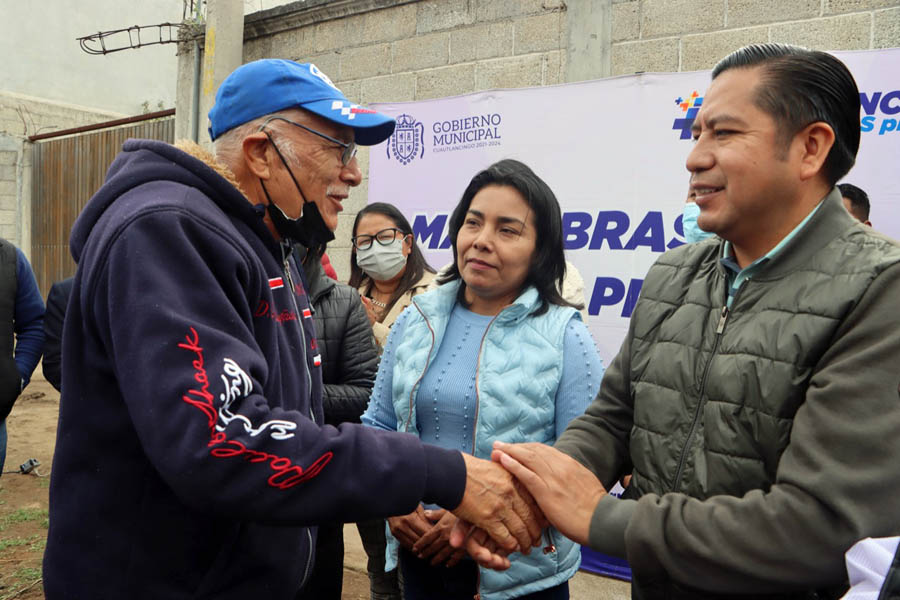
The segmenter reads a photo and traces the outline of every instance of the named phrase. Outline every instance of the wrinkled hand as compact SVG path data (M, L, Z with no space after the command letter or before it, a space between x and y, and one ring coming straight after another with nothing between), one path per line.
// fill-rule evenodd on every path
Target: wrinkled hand
M479 459L469 454L462 454L466 464L467 480L463 499L459 506L452 512L461 519L481 528L507 552L519 551L528 554L532 545L540 543L541 530L546 522L543 515L529 492L514 480L510 473L495 463ZM462 547L465 536L461 533L451 537L451 543L456 547Z
M360 298L365 309L369 320L371 325L375 324L377 320L377 314L374 305L370 299L361 294Z
M453 548L450 544L450 535L458 519L454 514L442 509L425 511L425 516L433 525L429 531L422 535L412 548L412 552L419 558L423 560L432 557L430 563L433 567L446 562L446 567L453 567L465 554L465 550Z
M591 520L598 502L607 492L599 480L589 470L572 458L552 447L537 443L509 444L495 441L491 460L498 461L526 487L551 523L566 536L579 544L587 545Z
M432 524L426 519L424 510L422 506L418 505L415 511L407 515L392 517L387 518L391 532L404 548L411 550L419 539L430 529L432 528Z

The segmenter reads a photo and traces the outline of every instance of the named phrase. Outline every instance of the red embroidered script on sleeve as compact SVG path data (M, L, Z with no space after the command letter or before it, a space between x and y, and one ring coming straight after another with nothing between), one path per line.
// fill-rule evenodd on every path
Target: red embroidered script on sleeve
M214 404L214 396L209 390L209 381L204 364L203 348L199 345L199 336L196 330L192 327L182 343L177 346L195 354L191 364L194 370L194 376L197 386L189 389L182 400L198 409L206 416L210 437L208 445L211 456L218 458L240 457L251 463L266 463L274 473L266 480L270 486L284 490L316 477L333 457L333 452L326 452L305 469L295 464L288 458L248 448L242 442L227 438L224 432L216 430L218 412Z

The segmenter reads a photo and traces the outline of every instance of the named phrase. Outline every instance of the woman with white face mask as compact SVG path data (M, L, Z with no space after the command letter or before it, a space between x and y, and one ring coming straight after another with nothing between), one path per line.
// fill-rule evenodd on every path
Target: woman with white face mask
M387 203L374 203L367 206L358 213L353 228L350 285L359 289L378 343L382 348L392 324L403 310L408 306L415 295L425 291L434 277L434 269L427 263L415 242L409 222L395 206Z
M700 209L696 202L696 191L689 187L689 193L683 208L682 224L685 241L688 243L695 243L713 237L714 233L705 231L700 228L697 223L700 213Z

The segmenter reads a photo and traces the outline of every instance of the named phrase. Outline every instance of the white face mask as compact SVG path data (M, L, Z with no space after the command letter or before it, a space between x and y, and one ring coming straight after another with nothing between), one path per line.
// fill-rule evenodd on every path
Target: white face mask
M684 204L682 224L685 240L689 243L693 243L701 241L715 235L715 233L707 232L699 228L697 221L701 211L698 205L694 202L688 202Z
M368 276L377 281L386 281L395 277L406 266L407 258L403 253L404 238L397 238L388 245L384 246L374 240L370 247L364 250L357 250L357 264Z

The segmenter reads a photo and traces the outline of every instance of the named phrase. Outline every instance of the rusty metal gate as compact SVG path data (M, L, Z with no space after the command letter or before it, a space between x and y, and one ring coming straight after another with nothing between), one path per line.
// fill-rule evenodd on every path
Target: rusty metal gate
M127 138L155 139L171 143L174 138L174 109L151 114L42 135L29 137L33 143L32 210L32 225L31 262L42 294L45 298L52 283L75 274L75 265L69 250L69 235L74 222L87 202L103 183L107 170Z

